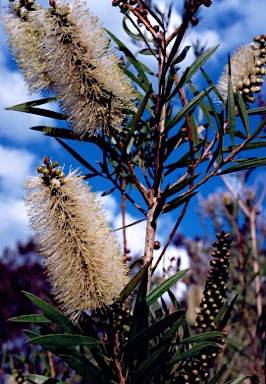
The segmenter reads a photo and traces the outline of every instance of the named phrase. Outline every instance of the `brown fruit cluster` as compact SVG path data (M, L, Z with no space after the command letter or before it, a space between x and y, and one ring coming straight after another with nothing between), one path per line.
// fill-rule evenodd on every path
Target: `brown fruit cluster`
M229 252L231 241L230 234L223 232L216 235L218 240L213 243L213 247L218 248L211 254L215 259L210 262L211 268L209 272L209 276L206 281L204 295L200 307L200 313L196 320L195 328L201 328L204 332L208 327L216 331L216 325L214 321L215 317L223 305L223 301L226 291L226 284L229 275L228 268L230 261L230 256ZM209 376L209 369L213 367L218 354L222 352L222 348L218 345L208 345L210 346L203 347L198 355L186 361L182 369L182 370L174 380L179 384L195 384L205 382ZM221 345L225 344L225 338L228 332L224 332L224 337L218 337L212 340Z
M213 243L213 246L218 249L211 253L215 259L210 262L211 268L209 272L209 276L206 281L205 287L204 296L200 305L200 313L196 320L195 327L204 330L208 327L215 329L214 318L222 307L226 291L226 283L229 276L228 269L230 262L230 255L229 251L231 242L230 234L223 232L220 235L219 232L216 236L218 240Z
M266 38L265 34L260 36L253 37L254 43L249 44L254 52L255 59L254 60L254 65L253 72L247 77L238 83L238 88L242 95L245 101L250 102L254 102L255 98L253 94L261 91L261 87L263 82L263 77L266 72L265 66L266 62Z
M129 8L133 6L136 13L136 15L137 15L141 16L137 19L138 24L142 24L143 20L144 20L150 25L151 25L149 20L148 19L148 11L146 10L141 2L136 0L113 0L112 3L113 6L119 6L121 5L123 9L127 10Z

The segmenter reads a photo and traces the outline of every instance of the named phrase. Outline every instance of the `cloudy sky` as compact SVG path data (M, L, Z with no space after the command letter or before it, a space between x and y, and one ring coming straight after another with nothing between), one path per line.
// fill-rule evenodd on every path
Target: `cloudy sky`
M29 127L40 125L53 125L50 120L35 116L4 110L5 107L40 98L40 95L28 95L22 76L18 71L8 50L7 39L1 25L0 37L0 171L0 255L3 248L7 246L14 248L17 241L26 241L31 233L28 227L28 222L23 203L23 181L26 176L35 175L36 166L40 165L44 155L48 155L61 163L65 163L66 168L80 166L77 162L67 154L54 139L45 137L37 132L31 131ZM247 44L252 40L253 36L265 33L265 24L266 4L265 0L259 0L255 2L251 0L213 0L213 5L209 8L202 7L199 15L200 23L186 35L185 45L195 43L198 39L209 48L220 43L220 48L207 64L205 68L216 82L223 67L226 63L228 52L232 53L238 46ZM118 8L113 8L110 0L87 0L88 6L93 14L98 17L105 27L114 33L134 51L135 49L122 29L121 24L122 18ZM111 195L102 198L107 217L115 228L121 227L120 201ZM145 222L128 230L129 247L135 254L142 254L145 229ZM199 230L199 225L193 212L197 200L182 223L181 230L187 235L195 236ZM162 220L159 225L158 238L162 243L166 240L176 217L171 216ZM173 12L170 26L171 30L179 25L181 19L180 10L177 5ZM91 184L94 191L102 191L109 188L97 180L92 180ZM135 211L129 210L127 217L127 223L131 223L140 218ZM88 147L78 143L76 149L88 156ZM176 256L175 248L170 248L167 257ZM165 1L155 1L156 5L163 9ZM7 4L7 0L2 0L2 7ZM184 1L174 1L175 4L182 4ZM186 59L193 60L192 54ZM51 105L56 111L57 105ZM2 15L6 12L2 8ZM148 60L147 65L151 65Z

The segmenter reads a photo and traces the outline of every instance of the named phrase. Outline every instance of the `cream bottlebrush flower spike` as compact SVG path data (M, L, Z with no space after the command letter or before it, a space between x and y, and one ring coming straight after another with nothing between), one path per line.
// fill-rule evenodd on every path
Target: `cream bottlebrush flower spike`
M119 60L109 47L110 43L103 28L99 25L98 20L85 10L79 1L74 1L69 5L64 2L60 3L50 2L54 5L52 9L36 10L32 12L24 7L19 10L20 19L22 13L25 26L19 28L27 28L29 37L32 36L33 43L31 47L16 33L6 24L6 30L9 35L13 50L27 81L29 88L38 91L53 90L57 95L61 106L68 119L72 124L75 133L83 137L87 134L96 134L100 128L108 133L110 128L121 129L126 121L125 109L134 109L135 92L130 81L118 66ZM22 20L16 20L18 24L23 24ZM44 77L47 82L39 81ZM32 68L33 75L29 76ZM27 56L30 48L31 54Z
M256 98L252 95L260 91L263 80L262 76L266 73L265 67L266 61L266 51L265 36L262 35L254 38L255 42L250 44L250 46L244 46L239 48L230 60L231 70L231 76L234 92L240 91L245 102L254 102ZM227 64L223 73L218 82L218 88L224 99L227 100L228 84L228 76L229 68Z
M100 205L88 186L75 170L65 176L60 168L57 168L58 163L50 164L49 158L44 157L44 166L37 167L42 176L29 179L26 184L27 192L25 201L32 228L35 232L47 272L52 285L52 291L63 313L73 321L77 320L83 310L89 310L113 303L114 299L118 296L129 280L127 268L123 262L123 258L118 241L105 218Z
M26 82L29 88L30 93L44 91L48 91L52 90L52 84L43 61L37 56L38 42L40 38L37 32L33 30L31 25L26 20L28 12L41 9L43 7L39 4L29 3L25 2L25 6L19 1L12 3L9 7L9 11L2 17L10 46L10 51L14 54L16 61L24 76Z

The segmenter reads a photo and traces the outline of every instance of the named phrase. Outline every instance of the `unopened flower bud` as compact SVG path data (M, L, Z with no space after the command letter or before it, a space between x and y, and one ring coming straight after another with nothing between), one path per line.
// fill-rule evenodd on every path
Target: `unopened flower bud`
M17 11L22 7L22 3L20 2L16 2L13 4L13 8L16 12Z

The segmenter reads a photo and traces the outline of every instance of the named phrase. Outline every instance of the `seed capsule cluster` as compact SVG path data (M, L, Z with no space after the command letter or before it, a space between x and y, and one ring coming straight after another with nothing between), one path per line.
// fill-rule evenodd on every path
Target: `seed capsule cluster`
M114 310L112 314L113 316L113 322L114 326L120 335L120 342L123 343L128 341L129 332L132 321L132 317L130 313L130 309L126 306L123 303L121 306L117 304L113 306Z
M263 77L266 72L265 66L266 62L266 36L264 35L254 37L254 42L250 44L250 46L254 52L254 66L250 74L239 81L236 85L242 95L243 99L247 102L254 102L256 98L252 95L261 91L261 87L263 82Z
M17 14L20 17L25 20L27 16L28 12L42 9L42 8L41 4L37 3L35 5L35 0L29 0L19 1L9 0L10 3L14 3L12 5L13 9Z
M44 163L45 164L37 167L37 172L42 174L43 176L42 177L43 181L46 186L51 186L56 189L57 188L61 185L65 183L65 175L62 170L61 168L57 168L58 166L58 162L55 162L51 163L49 158L45 156L43 161Z
M215 259L210 262L211 268L209 272L209 276L206 281L204 295L200 307L200 311L199 315L196 319L195 327L204 330L208 327L215 329L214 319L222 306L226 291L226 283L229 276L228 269L230 262L230 255L229 251L231 242L230 234L223 232L220 235L219 232L216 236L218 240L213 243L213 246L218 249L214 251L213 250L212 255Z
M224 232L216 234L217 240L212 245L217 249L211 253L215 259L210 262L211 268L209 272L209 276L206 281L204 295L200 307L200 312L196 320L195 327L203 330L203 333L209 326L212 330L216 330L216 326L214 322L215 317L222 307L226 291L226 284L229 275L228 268L230 261L230 256L229 252L231 241L230 234ZM222 348L218 345L210 345L202 348L199 354L185 362L180 373L179 372L174 382L181 384L195 384L205 382L209 376L209 369L213 367L218 354L222 352ZM219 337L211 340L221 345L225 344L225 338L228 333L224 331L224 337Z

